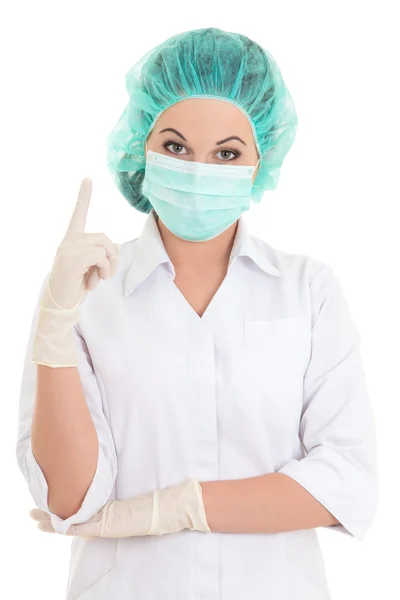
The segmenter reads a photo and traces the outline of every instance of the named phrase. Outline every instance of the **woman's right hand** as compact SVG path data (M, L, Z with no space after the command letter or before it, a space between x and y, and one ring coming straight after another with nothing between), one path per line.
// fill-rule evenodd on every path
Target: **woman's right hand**
M92 234L84 233L91 196L92 184L91 178L85 178L81 184L76 205L66 233L57 251L51 271L41 299L37 326L33 347L33 362L52 367L64 367L77 366L78 361L77 357L73 330L79 318L79 308L87 293L97 285L100 279L106 279L115 274L117 266L118 248L104 233Z
M85 178L81 184L76 205L66 233L57 251L49 279L48 291L50 304L52 299L60 309L69 310L82 302L87 292L95 288L100 279L106 279L115 274L117 265L118 249L104 233L84 233L91 198L92 182L90 178Z

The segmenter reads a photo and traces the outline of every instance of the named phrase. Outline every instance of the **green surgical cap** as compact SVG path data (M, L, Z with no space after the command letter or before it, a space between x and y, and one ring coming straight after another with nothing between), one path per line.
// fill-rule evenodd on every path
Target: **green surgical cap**
M119 190L132 206L144 213L149 213L153 206L142 192L142 184L146 167L145 142L161 113L174 104L187 98L204 97L225 100L237 106L249 118L260 159L259 169L253 185L252 200L259 203L265 190L276 189L282 163L295 138L297 123L297 116L293 101L273 57L264 49L244 35L227 32L217 28L204 28L174 35L145 54L126 74L126 86L129 97L128 104L111 133L107 137L107 165Z

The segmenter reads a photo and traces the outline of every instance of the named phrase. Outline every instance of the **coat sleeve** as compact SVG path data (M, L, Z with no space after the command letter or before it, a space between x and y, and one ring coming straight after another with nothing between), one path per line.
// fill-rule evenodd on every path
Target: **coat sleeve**
M376 427L366 385L364 370L359 350L360 336L347 304L340 282L330 265L324 263L310 283L310 294L312 313L311 355L304 378L303 406L299 432L304 450L304 457L299 460L292 459L278 471L293 478L331 512L340 524L327 527L362 541L374 520L378 496L376 444Z
M58 533L66 533L70 525L84 522L91 518L109 500L112 493L117 472L117 457L113 437L103 409L101 393L85 342L81 336L75 328L76 341L79 353L78 369L84 393L98 437L99 449L96 472L79 510L65 520L50 512L48 505L48 486L43 473L33 454L31 444L31 427L35 401L36 385L36 366L32 361L32 350L38 315L39 305L37 305L33 319L23 369L19 405L17 446L16 451L18 464L27 483L32 497L37 507L49 513L53 527Z

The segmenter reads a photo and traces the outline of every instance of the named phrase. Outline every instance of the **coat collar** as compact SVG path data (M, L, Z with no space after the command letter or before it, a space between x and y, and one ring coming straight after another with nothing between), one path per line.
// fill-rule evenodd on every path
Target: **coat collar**
M267 256L267 250L268 246L266 244L250 235L246 224L242 215L239 219L238 226L229 262L229 269L239 256L246 256L252 260L261 270L270 275L278 277L283 277L281 272L272 262Z
M143 282L159 265L164 264L168 269L173 280L175 277L175 269L165 249L155 218L154 210L152 210L148 216L147 220L141 234L135 242L133 257L125 279L124 292L125 297L131 294L137 286ZM240 217L236 234L230 258L228 270L239 256L247 256L261 269L272 276L283 277L278 268L268 259L265 253L260 249L255 240L249 233L243 217Z

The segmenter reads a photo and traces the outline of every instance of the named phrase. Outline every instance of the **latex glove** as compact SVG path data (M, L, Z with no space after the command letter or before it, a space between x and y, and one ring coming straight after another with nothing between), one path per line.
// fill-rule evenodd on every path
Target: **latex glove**
M50 275L41 298L36 333L33 346L33 363L55 367L63 367L74 366L78 364L73 332L74 325L78 322L80 306L89 290L94 289L101 279L106 279L115 274L117 266L118 248L104 233L93 234L84 232L92 191L92 180L86 177L81 184L76 205L66 233L57 251Z
M189 480L182 483L145 495L126 500L110 501L86 523L70 526L66 535L90 537L120 538L151 535L161 535L180 531L184 529L195 530L203 532L210 532L207 522L202 496L202 488L197 480ZM51 525L49 514L39 509L35 509L30 512L30 516L38 523L38 528L43 531L52 533L56 532Z

